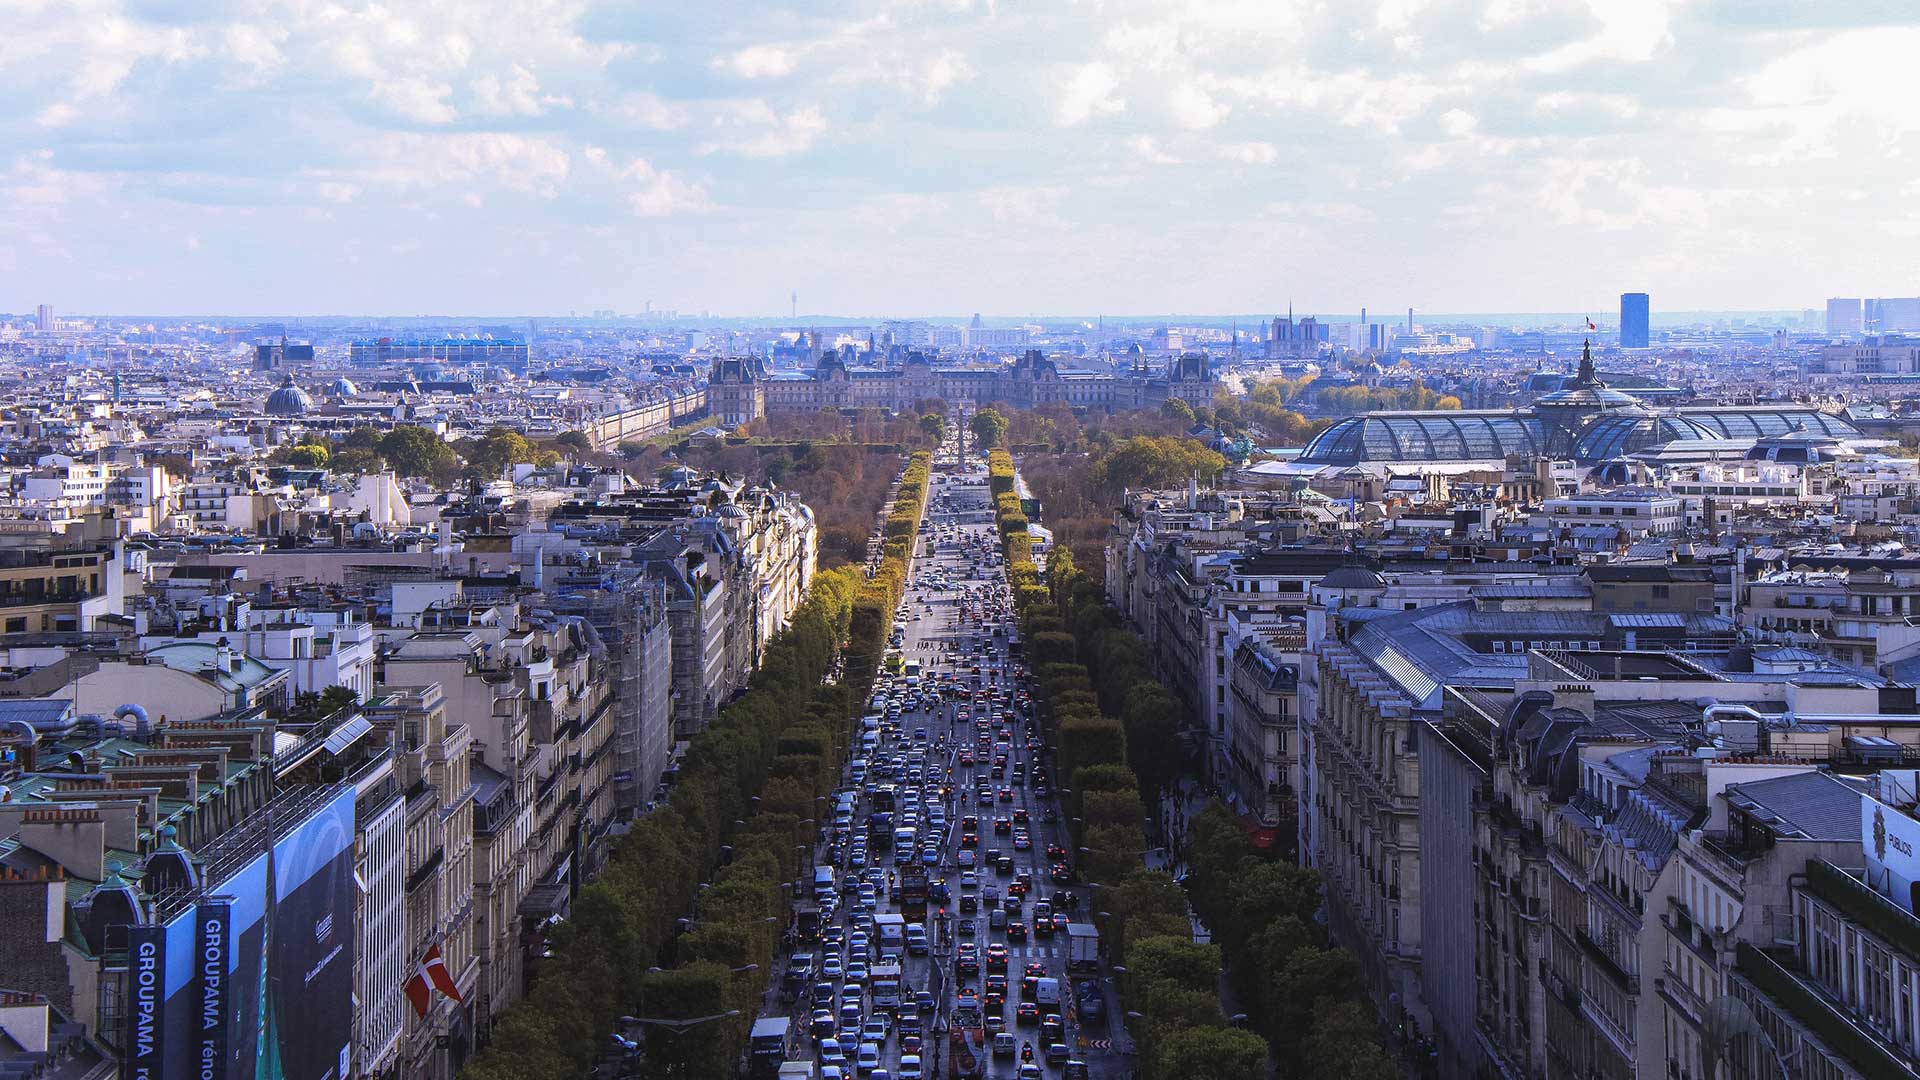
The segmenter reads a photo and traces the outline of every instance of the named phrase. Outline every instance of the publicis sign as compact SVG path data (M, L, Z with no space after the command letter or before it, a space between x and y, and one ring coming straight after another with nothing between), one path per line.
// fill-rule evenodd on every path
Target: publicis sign
M164 1027L166 928L160 925L134 925L129 928L127 999L128 1031L126 1042L126 1080L164 1080L165 1031Z
M196 957L199 983L198 1042L195 1064L197 1080L225 1080L227 1073L228 1030L230 1025L232 981L229 974L232 910L229 902L210 901L201 904L198 913L199 949Z

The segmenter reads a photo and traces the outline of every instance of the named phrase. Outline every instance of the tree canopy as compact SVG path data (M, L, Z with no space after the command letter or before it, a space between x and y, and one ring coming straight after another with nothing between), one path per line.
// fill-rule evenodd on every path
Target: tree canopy
M969 423L970 431L982 447L992 449L1002 446L1009 426L1006 416L997 410L990 408L983 408L975 413Z

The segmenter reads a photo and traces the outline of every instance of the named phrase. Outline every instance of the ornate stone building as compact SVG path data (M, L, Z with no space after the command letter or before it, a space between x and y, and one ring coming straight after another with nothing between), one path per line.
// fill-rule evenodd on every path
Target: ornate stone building
M910 353L899 367L852 367L838 351L823 352L813 370L770 372L759 358L728 358L715 361L707 385L712 418L728 428L776 413L869 409L905 411L921 401L937 399L953 403L980 404L999 402L1025 409L1053 403L1109 411L1155 407L1172 397L1198 406L1211 404L1217 382L1208 356L1193 352L1172 358L1162 373L1151 372L1141 356L1124 372L1069 368L1033 349L1002 368L939 368L923 353Z

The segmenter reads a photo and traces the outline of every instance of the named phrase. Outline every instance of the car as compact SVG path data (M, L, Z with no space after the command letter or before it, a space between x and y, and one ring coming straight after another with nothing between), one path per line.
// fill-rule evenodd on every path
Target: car
M896 1076L901 1080L924 1080L921 1059L918 1055L903 1055L899 1061L899 1067Z
M968 918L964 918L959 920L956 926L956 934L960 937L974 937L976 933L976 920Z
M1045 850L1045 854L1050 863L1059 863L1064 862L1068 855L1066 848L1058 844L1049 844Z
M857 1028L864 1020L864 1009L858 1001L843 1003L840 1009L839 1018L841 1026Z
M1013 842L1013 847L1015 851L1024 852L1031 851L1032 845L1031 839L1029 834L1023 831L1014 835Z
M842 961L838 955L828 954L821 963L821 975L831 979L837 979L843 977L844 973Z
M1041 1023L1041 1035L1044 1042L1057 1042L1064 1039L1064 1025L1062 1017L1056 1013L1048 1013L1043 1016Z
M1048 1042L1044 1051L1044 1059L1049 1064L1060 1064L1065 1062L1070 1055L1069 1049L1065 1044L1058 1042Z
M1048 969L1045 963L1037 961L1030 961L1023 967L1023 978L1038 978L1047 977Z
M998 994L1004 997L1008 987L1007 976L1003 973L988 975L983 983L983 992L989 994Z
M963 976L977 974L980 969L980 961L977 953L965 950L963 945L963 950L956 957L956 972Z
M1102 1025L1105 1020L1105 1010L1104 997L1097 984L1092 982L1082 983L1076 992L1077 1014L1082 1025Z
M997 1057L1013 1057L1018 1050L1018 1040L1012 1033L1002 1031L994 1036L992 1042L992 1056Z
M868 1042L884 1047L889 1034L885 1020L875 1019L869 1021L862 1027L861 1038L863 1042Z
M1022 1001L1016 1008L1015 1021L1019 1026L1033 1026L1039 1023L1040 1016L1037 1004L1031 1001Z
M962 872L961 879L961 888L963 892L970 892L978 889L979 885L979 881L977 876L973 871Z
M914 994L914 1003L915 1011L921 1014L931 1014L937 1010L937 1002L931 993L926 991L919 991Z
M821 1040L817 1049L817 1056L820 1064L824 1067L836 1066L844 1068L847 1063L844 1053L837 1039L830 1037Z
M1028 928L1024 922L1014 920L1007 923L1005 934L1008 941L1024 942L1028 940Z
M1014 811L1012 815L1012 820L1015 825L1023 827L1029 824L1030 818L1029 811L1025 808L1019 808Z
M1008 835L1012 833L1012 822L1010 818L1004 817L997 817L994 821L994 830L995 835Z
M1049 869L1050 880L1056 884L1068 884L1072 882L1074 877L1072 869L1064 863L1055 863Z
M832 1012L825 1009L817 1009L811 1013L809 1030L812 1037L817 1041L828 1037L836 1029L837 1024Z
M1016 1080L1044 1080L1044 1073L1041 1066L1035 1063L1028 1062L1021 1064L1016 1075Z
M865 961L854 961L846 965L845 978L849 983L865 983L869 976L869 969Z
M1011 877L1014 872L1014 863L1011 856L1003 855L995 862L995 871L997 876L1004 877Z
M867 1043L860 1046L857 1052L855 1063L857 1071L862 1075L869 1074L880 1068L881 1064L879 1048L873 1044Z
M819 1080L846 1080L846 1074L844 1068L838 1065L828 1065L820 1067Z
M916 1055L921 1053L923 1048L923 1042L920 1036L916 1034L903 1034L900 1044L901 1054L906 1055Z
M995 943L986 948L986 965L989 969L1003 972L1007 970L1009 954L1006 945Z
M960 843L961 849L973 849L979 847L979 836L975 833L970 832L961 834Z

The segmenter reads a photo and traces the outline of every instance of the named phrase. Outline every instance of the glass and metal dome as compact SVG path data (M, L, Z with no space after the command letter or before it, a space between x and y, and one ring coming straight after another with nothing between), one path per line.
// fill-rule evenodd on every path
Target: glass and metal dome
M1838 439L1860 438L1859 428L1843 418L1804 406L1769 407L1714 406L1681 409L1681 414L1714 430L1719 438L1743 438L1754 439L1785 434L1798 426L1810 432Z
M282 385L273 391L266 401L264 408L266 414L276 416L302 416L310 410L313 404L312 397L294 383L292 377L288 375Z
M1746 456L1747 460L1803 465L1817 464L1831 458L1835 449L1839 446L1839 441L1829 436L1809 431L1805 427L1796 425L1793 429L1783 434L1764 437L1756 441Z
M1692 418L1678 414L1655 414L1643 408L1632 408L1608 412L1590 421L1575 437L1571 457L1580 462L1602 462L1677 440L1724 439L1724 435Z
M1546 438L1541 422L1536 418L1504 412L1437 411L1412 413L1372 413L1341 419L1307 444L1298 461L1314 464L1354 464L1366 462L1454 462L1500 460L1510 456L1537 456L1545 452Z

